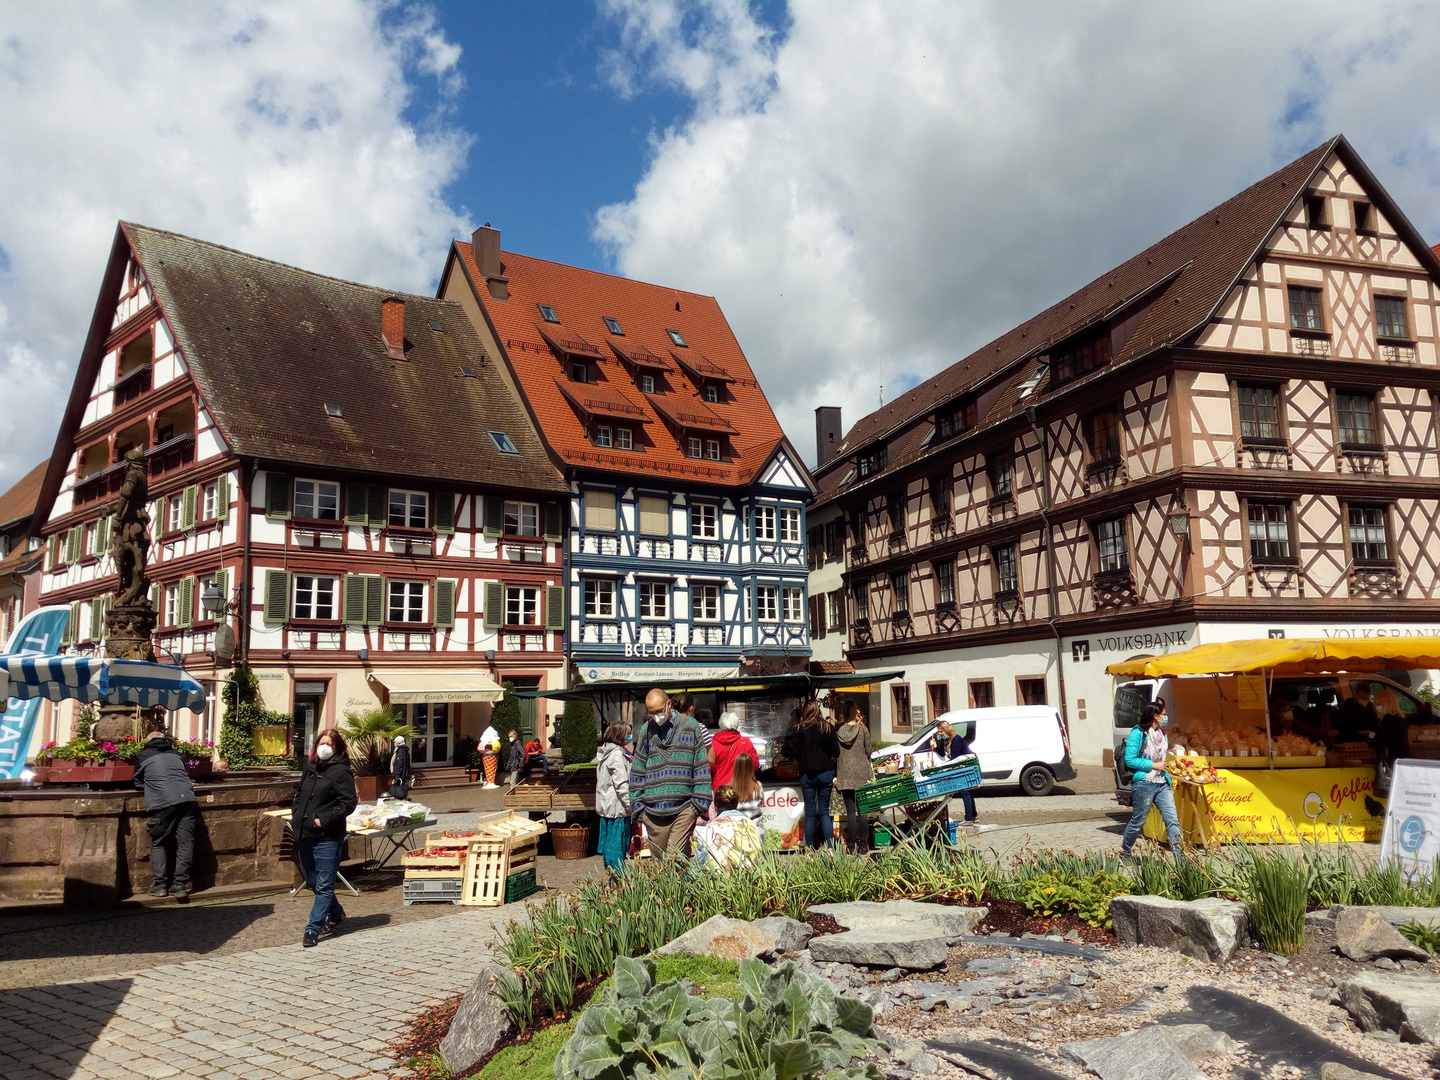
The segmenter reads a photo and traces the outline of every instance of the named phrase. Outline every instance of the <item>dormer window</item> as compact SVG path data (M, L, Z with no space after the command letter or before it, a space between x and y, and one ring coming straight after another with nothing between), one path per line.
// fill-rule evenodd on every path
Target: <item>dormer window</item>
M1374 233L1373 216L1373 209L1370 203L1362 201L1353 202L1354 225L1356 232L1364 234Z
M571 381L578 383L588 383L588 365L583 363L572 364L571 371Z
M666 332L674 345L683 348L688 347L686 342L680 332L674 329L667 329Z
M650 394L655 393L655 380L653 376L649 375L640 375L640 388L643 393Z
M704 400L710 403L718 403L720 400L719 388L717 384L711 383L706 383L704 390Z
M973 395L966 395L958 400L949 404L936 414L936 434L939 439L947 439L974 427L978 419L977 403Z
M602 317L608 331L613 335L618 336L626 336L618 320L610 317Z
M859 456L856 460L857 473L860 480L878 474L885 468L886 458L885 449L882 445L865 454Z
M633 433L631 428L627 427L617 427L615 431L616 441L616 448L629 451L633 449Z
M553 306L545 304L537 304L538 308L544 320L548 323L558 324L560 320Z
M1110 339L1108 329L1102 326L1064 342L1052 351L1050 365L1053 383L1059 384L1081 376L1091 371L1105 366L1111 360Z
M606 425L600 425L596 427L594 439L596 447L609 448L612 446L612 428Z

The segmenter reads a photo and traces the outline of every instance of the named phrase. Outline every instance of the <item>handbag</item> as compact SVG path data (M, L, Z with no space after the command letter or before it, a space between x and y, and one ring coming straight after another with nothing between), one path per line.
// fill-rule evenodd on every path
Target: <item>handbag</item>
M404 799L406 795L406 785L405 781L397 777L392 779L387 789L387 795L391 798L398 800Z

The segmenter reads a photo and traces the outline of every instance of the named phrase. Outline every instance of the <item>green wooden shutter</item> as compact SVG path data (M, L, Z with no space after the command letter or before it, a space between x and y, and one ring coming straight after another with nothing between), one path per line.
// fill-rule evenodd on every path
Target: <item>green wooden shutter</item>
M385 620L385 578L378 576L365 576L365 623L374 627L383 624Z
M265 511L266 518L283 520L290 518L292 507L292 485L291 478L287 473L267 472Z
M193 626L194 599L196 580L195 576L187 576L178 583L177 596L177 618L176 625L183 628Z
M362 575L346 575L343 584L343 621L349 625L363 625L367 622L366 615L366 577Z
M486 582L484 595L485 599L484 618L484 624L487 629L497 629L504 625L504 605L505 597L503 584L496 582Z
M284 623L288 620L289 608L289 572L284 570L266 569L265 574L264 620L268 622Z
M96 624L94 635L95 640L104 641L108 636L109 630L106 618L111 609L112 601L112 596L108 594L99 598L95 602L99 609L99 613L95 620Z
M229 473L222 473L215 479L216 491L215 515L218 522L228 520L230 499L229 486Z
M434 503L434 532L452 534L455 530L455 507L456 495L451 492L438 492L433 495Z
M152 584L150 599L152 607L158 615L163 615L162 605L163 603L163 587L160 583L156 582Z
M382 485L369 485L367 489L367 514L369 526L377 528L385 527L388 523L388 489Z
M91 601L88 639L97 642L101 640L103 623L104 597L97 597Z
M229 600L228 579L228 571L222 569L214 574L211 579L214 585L219 592L223 602L228 604ZM212 617L218 620L223 620L223 613Z
M503 534L504 524L504 504L503 499L493 496L485 496L484 501L484 519L483 532L486 537L498 537Z
M103 557L109 548L110 538L111 515L105 515L98 520L96 525L94 554L98 557Z
M369 485L361 482L351 481L345 484L345 507L344 520L347 525L364 527L369 524L368 509L368 499Z
M544 539L549 542L559 542L562 537L562 504L558 502L547 502L544 506Z
M61 645L68 646L76 644L79 639L80 601L70 602L67 621L62 637Z
M560 586L546 586L545 591L545 625L547 630L556 631L563 631L565 627L565 589Z
M77 525L70 528L66 533L65 554L65 562L70 563L76 563L82 555L83 537L83 526Z
M54 570L61 562L60 554L62 541L61 534L51 534L48 544L48 568Z
M440 579L435 582L434 591L434 624L438 627L453 627L455 623L455 607L457 584L456 580Z
M181 531L193 529L196 523L197 515L198 485L191 485L183 489L181 503Z

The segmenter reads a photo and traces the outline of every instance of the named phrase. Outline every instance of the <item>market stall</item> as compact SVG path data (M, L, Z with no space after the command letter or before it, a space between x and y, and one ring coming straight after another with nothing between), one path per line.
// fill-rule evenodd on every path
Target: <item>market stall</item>
M892 759L878 771L876 779L856 790L857 807L863 813L890 811L884 826L886 836L898 839L900 845L919 842L935 833L933 828L937 823L945 827L940 839L952 841L956 838L948 822L948 811L952 798L961 791L977 788L982 780L978 757L970 753L931 768L922 768L912 760Z
M1169 680L1171 690L1170 761L1181 825L1189 842L1200 844L1240 839L1266 841L1378 841L1383 824L1385 798L1376 788L1377 768L1398 753L1414 755L1432 744L1440 754L1440 726L1430 707L1378 672L1440 668L1440 637L1261 639L1205 644L1180 653L1131 660L1108 666L1107 673L1120 677ZM1384 698L1384 708L1355 704L1352 692L1360 688ZM1165 838L1158 812L1153 810L1145 834ZM1346 716L1366 716L1358 735L1342 722Z

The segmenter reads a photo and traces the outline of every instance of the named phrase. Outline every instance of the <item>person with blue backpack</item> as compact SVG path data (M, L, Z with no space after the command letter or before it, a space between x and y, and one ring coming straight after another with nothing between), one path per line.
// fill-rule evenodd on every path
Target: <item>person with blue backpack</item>
M1138 724L1130 732L1125 743L1123 765L1131 774L1132 815L1125 829L1122 844L1122 858L1131 858L1131 850L1147 819L1152 805L1159 810L1172 848L1177 859L1181 857L1181 832L1170 778L1163 766L1168 752L1168 742L1163 729L1168 722L1165 703L1161 700L1147 705Z

